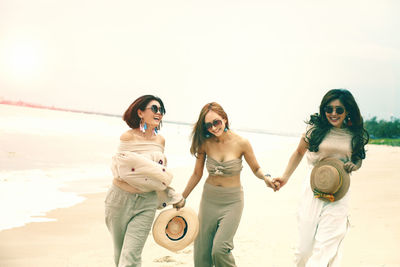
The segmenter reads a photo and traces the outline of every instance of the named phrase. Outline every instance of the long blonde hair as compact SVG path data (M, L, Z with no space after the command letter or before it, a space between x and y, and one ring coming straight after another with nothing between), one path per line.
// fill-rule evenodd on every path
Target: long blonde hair
M199 149L205 141L213 136L205 127L205 117L209 111L213 111L223 118L226 122L226 128L229 129L229 122L228 117L222 106L215 102L212 102L205 105L202 109L200 113L197 121L194 125L191 136L192 144L190 150L191 155L198 156Z

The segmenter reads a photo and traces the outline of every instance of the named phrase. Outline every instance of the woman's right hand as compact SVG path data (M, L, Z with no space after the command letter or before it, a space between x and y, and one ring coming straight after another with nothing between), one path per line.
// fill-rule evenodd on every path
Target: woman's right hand
M177 203L173 204L173 208L176 208L178 210L184 207L186 203L186 199L185 198L181 198L183 199Z

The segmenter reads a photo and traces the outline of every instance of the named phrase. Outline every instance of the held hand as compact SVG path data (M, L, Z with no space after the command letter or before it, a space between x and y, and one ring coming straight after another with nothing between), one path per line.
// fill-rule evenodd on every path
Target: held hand
M357 165L350 161L349 161L344 164L344 168L348 173L352 173L350 172L355 171L359 169L359 167Z
M181 198L183 199L177 203L173 204L173 208L176 208L178 210L184 207L186 203L186 199L185 198Z
M281 190L279 189L281 188L287 183L287 179L285 179L281 177L277 177L273 179L272 178L272 182L276 185L277 185L277 190Z
M274 191L274 192L278 190L279 190L279 183L274 183L271 178L271 176L265 175L264 177L264 181L268 187L272 188Z

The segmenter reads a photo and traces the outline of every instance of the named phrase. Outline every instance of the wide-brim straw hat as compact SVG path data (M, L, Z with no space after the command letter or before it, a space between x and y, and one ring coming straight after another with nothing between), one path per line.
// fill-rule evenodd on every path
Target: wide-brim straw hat
M310 181L311 187L314 193L314 196L323 200L332 202L343 198L348 191L350 184L350 177L348 173L344 170L344 164L341 160L332 158L328 158L323 160L322 160L315 165L311 173Z
M184 207L178 210L174 208L162 211L158 216L154 222L152 231L153 237L156 243L165 248L171 251L175 252L183 249L192 243L195 239L198 233L199 229L199 222L198 217L195 211L189 207Z

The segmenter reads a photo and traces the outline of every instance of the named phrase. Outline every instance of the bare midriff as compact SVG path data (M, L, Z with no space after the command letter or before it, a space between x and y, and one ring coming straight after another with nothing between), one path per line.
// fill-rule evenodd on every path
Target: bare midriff
M116 178L113 179L113 184L120 188L121 189L130 193L139 194L145 193L144 192L130 185L124 181L120 179Z
M206 180L206 183L216 186L227 187L240 187L241 185L240 179L240 175L231 176L227 177L223 176L212 176L210 174Z

